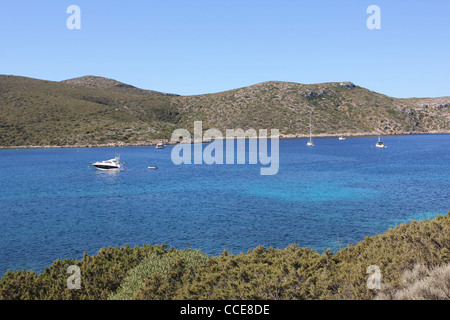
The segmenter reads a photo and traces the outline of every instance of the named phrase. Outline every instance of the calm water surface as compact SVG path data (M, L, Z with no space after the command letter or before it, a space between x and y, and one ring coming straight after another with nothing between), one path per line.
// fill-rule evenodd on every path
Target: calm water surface
M260 176L260 165L173 165L170 157L172 146L159 150L149 147L65 149L0 150L0 275L8 269L31 269L40 272L58 258L81 258L84 252L94 255L101 247L166 243L180 249L191 247L215 255L226 249L236 254L261 245L283 248L292 243L320 250L330 248L336 251L340 244L354 243L410 219L426 219L447 213L450 208L450 135L387 136L383 140L389 149L375 149L376 137L352 138L341 142L336 138L315 139L316 147L308 149L305 138L280 140L280 172L273 176ZM127 171L116 173L98 171L87 167L94 161L113 158L117 152L126 163ZM160 170L147 170L148 165L156 165Z

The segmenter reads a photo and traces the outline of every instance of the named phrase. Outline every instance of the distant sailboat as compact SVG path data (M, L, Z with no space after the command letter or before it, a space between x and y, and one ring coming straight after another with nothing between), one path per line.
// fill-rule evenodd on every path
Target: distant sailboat
M312 140L312 131L311 116L310 118L310 138L308 142L307 141L307 146L314 146L314 144Z
M341 130L339 138L339 140L345 140L347 139L343 136L342 131L343 130Z
M387 148L387 145L386 147L382 141L381 142L381 138L379 135L378 139L378 143L377 141L376 146L378 148Z

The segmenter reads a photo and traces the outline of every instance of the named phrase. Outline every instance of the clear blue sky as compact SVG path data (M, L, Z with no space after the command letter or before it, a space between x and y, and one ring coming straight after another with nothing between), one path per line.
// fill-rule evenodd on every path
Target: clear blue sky
M244 0L142 0L117 1L85 0L31 1L18 0L0 2L0 74L10 74L57 81L85 75L96 75L112 78L141 88L188 95L223 91L270 80L310 83L346 81L395 97L425 97L450 96L450 1L444 0ZM81 30L70 30L66 27L67 7L73 3L81 8ZM381 8L381 30L370 30L366 27L367 7L374 4Z

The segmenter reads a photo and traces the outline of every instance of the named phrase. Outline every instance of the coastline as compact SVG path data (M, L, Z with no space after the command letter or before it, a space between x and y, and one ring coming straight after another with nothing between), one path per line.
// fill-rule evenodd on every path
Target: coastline
M86 144L64 145L61 146L57 145L35 145L13 146L0 146L0 150L15 149L50 149L73 148L94 148L117 147L134 147L155 146L162 141L166 145L175 145L184 142L174 141L167 139L152 139L150 140L137 143L114 142L103 144ZM376 137L380 135L387 136L419 135L427 135L450 134L450 131L444 131L431 130L433 131L421 132L401 131L390 133L364 132L360 133L349 133L343 132L342 135L348 138L357 137ZM309 138L309 134L280 134L279 139ZM338 137L342 134L338 133L333 134L325 133L323 134L316 134L312 136L315 138L329 138ZM203 139L201 143L206 143L211 142ZM224 136L223 140L231 139ZM193 141L189 143L198 143ZM233 139L237 139L235 136Z

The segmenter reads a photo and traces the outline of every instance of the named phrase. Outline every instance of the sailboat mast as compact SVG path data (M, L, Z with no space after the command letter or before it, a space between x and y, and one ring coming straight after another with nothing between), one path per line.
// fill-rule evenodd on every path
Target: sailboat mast
M312 141L312 128L311 115L310 118L310 141Z
M314 146L314 143L312 141L312 119L310 114L310 138L307 144L307 146Z

